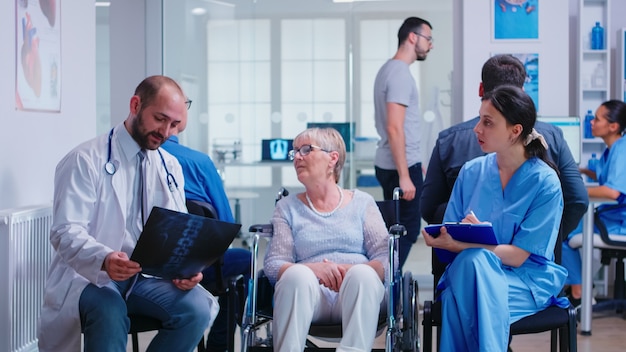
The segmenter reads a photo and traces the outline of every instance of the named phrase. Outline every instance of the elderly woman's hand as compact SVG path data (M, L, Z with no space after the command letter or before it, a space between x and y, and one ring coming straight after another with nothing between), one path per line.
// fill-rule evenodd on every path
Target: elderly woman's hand
M345 264L338 264L324 259L323 262L313 263L308 263L307 266L309 266L319 280L319 283L328 288L334 291L338 292L341 286L344 277L349 268L349 266Z

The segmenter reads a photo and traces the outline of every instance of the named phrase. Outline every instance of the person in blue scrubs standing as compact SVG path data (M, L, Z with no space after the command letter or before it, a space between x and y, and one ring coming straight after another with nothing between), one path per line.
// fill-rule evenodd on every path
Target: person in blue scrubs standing
M618 100L611 100L603 103L597 108L594 118L591 123L593 136L602 138L607 147L604 151L594 172L584 168L580 172L598 181L599 186L587 187L589 197L607 198L614 199L620 204L626 203L626 139L622 138L626 127L626 103ZM570 297L574 305L579 304L582 293L582 285L581 258L578 248L574 249L569 246L568 242L564 242L562 248L562 265L568 269L569 274L566 284L570 285ZM610 234L619 234L626 235L626 207L600 213L600 217ZM572 231L568 239L574 235L582 233L582 221L576 230Z
M553 262L553 251L558 237L563 205L563 198L559 179L554 165L548 160L546 140L534 129L536 109L532 100L521 88L504 85L486 93L482 99L479 121L474 129L481 148L487 155L476 158L465 163L454 186L444 217L444 222L492 223L499 245L476 244L457 241L448 234L445 227L441 227L439 236L433 237L422 230L426 245L459 253L448 266L438 285L442 304L441 351L507 351L510 324L555 304L564 308L570 305L566 298L558 298L567 274L564 268Z

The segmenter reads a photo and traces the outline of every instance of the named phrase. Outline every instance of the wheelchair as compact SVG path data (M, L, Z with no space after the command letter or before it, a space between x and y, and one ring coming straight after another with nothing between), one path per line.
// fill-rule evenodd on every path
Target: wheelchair
M387 307L380 313L377 331L377 337L385 332L385 349L374 349L374 351L420 351L420 339L418 329L418 316L419 312L418 285L411 272L402 273L395 263L399 244L398 239L407 233L405 227L397 223L397 214L399 214L399 200L401 196L401 190L397 187L393 193L393 200L377 202L388 229L389 236L388 243L390 268L387 280L389 284L387 288ZM261 238L271 239L273 229L271 224L258 224L250 226L249 231L252 235L251 252L252 257L251 266L252 276L248 285L249 293L247 298L241 332L241 351L272 351L272 320L273 288L258 266L259 242ZM309 336L325 340L336 340L341 337L342 329L341 323L326 324L320 323L312 323L309 330ZM306 350L335 350L320 347L308 338L306 345ZM282 187L276 197L276 202L289 193Z

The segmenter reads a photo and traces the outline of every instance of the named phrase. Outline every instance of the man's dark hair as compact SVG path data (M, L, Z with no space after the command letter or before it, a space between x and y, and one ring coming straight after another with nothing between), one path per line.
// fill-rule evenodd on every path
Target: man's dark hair
M405 19L398 32L398 47L400 47L403 42L407 39L410 33L421 33L423 25L426 25L432 29L431 24L427 21L423 19L416 17L410 17Z
M178 84L177 82L170 78L166 76L155 75L145 78L137 87L135 91L134 95L137 95L141 99L142 109L151 105L152 102L158 94L161 88L166 85L171 85L175 87L183 94L182 88Z
M520 60L509 54L503 54L501 55L496 55L488 59L483 66L482 71L482 77L483 90L485 94L502 85L511 85L522 89L527 76L524 66Z

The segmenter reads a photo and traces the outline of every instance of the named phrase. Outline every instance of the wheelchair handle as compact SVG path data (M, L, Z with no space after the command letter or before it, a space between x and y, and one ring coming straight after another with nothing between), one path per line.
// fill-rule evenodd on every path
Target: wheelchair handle
M289 191L283 187L281 187L278 192L275 200L275 204L284 197L288 196L289 195Z
M273 231L273 226L270 224L254 224L249 227L249 232L254 233L272 233Z
M399 187L395 187L393 191L393 200L399 200L403 196L403 192L401 188Z
M395 237L400 237L406 235L407 232L405 227L404 225L396 224L394 225L392 225L389 230L390 235L397 236Z

